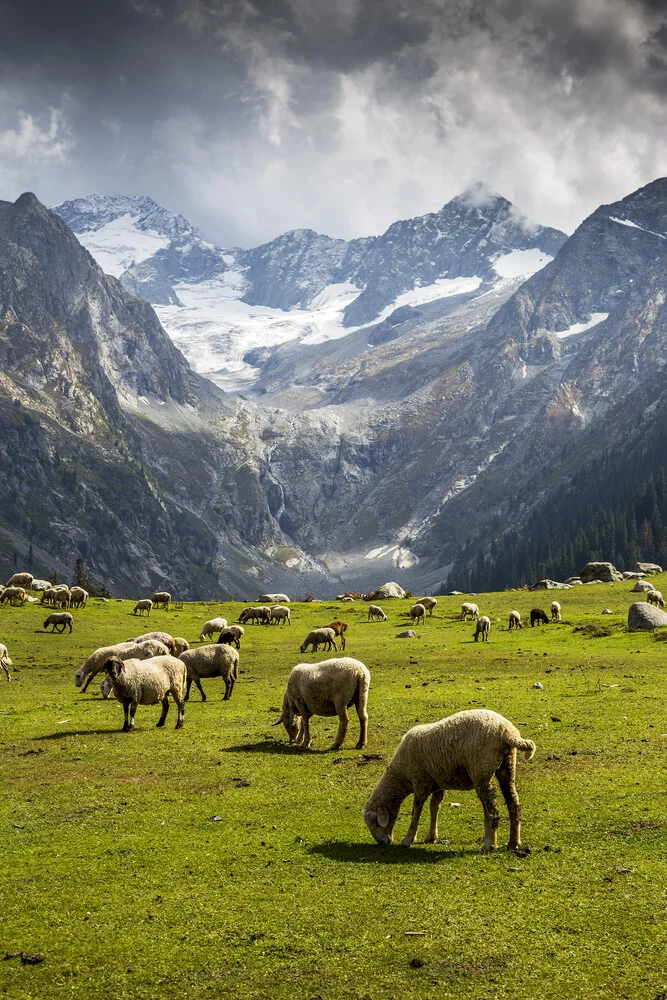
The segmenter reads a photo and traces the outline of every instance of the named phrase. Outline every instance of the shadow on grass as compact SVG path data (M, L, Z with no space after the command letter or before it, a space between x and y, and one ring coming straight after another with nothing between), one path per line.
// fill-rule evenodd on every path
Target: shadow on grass
M121 728L101 729L81 729L55 732L40 736L32 737L37 741L43 741L54 740L74 736L80 736L103 735L121 733Z
M223 748L220 752L235 753L249 752L260 753L276 754L297 755L322 755L340 751L334 751L330 748L315 749L312 747L306 749L283 742L268 739L254 743L241 744Z
M410 848L404 848L399 845L381 845L367 841L360 843L333 841L327 841L308 849L308 853L325 857L338 862L356 863L360 862L382 864L437 864L454 861L459 858L469 856L479 856L480 849L455 849L442 845L417 845Z

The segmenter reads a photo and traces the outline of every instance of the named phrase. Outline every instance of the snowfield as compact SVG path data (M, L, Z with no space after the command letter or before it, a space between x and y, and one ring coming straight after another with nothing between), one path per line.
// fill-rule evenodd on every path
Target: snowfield
M153 231L141 231L136 225L139 217L126 214L108 223L99 229L77 234L77 238L93 257L103 271L117 278L127 269L151 257L159 250L168 247L171 241L168 236L162 236Z

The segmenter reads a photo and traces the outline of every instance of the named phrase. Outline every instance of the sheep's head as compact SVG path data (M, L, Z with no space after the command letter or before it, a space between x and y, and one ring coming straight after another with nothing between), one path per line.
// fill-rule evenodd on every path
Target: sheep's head
M103 668L112 680L116 680L120 677L123 667L123 662L118 656L111 656L105 662Z
M86 676L85 664L76 672L75 677L75 685L80 688Z
M298 737L301 729L301 717L292 713L289 709L283 708L282 714L273 726L283 724L287 733L291 743L294 743Z
M177 645L173 638L171 638L167 640L166 639L165 644L169 650L170 654L174 656L178 655L177 649Z
M393 829L398 813L398 807L394 808L386 803L382 802L375 802L373 795L366 804L363 814L364 820L371 834L379 844L391 844L393 839Z

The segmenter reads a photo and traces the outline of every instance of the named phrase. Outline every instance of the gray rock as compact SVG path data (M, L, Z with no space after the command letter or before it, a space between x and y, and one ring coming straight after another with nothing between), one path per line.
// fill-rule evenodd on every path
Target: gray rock
M582 581L579 576L573 576L569 578L564 582L570 586L577 585L581 585Z
M604 582L619 582L623 580L622 574L609 562L588 562L581 571L579 575L583 583L599 581Z
M284 594L276 593L278 594L264 594L260 595L256 600L260 601L278 603L290 603L290 600L288 596Z
M557 589L570 589L570 585L567 583L561 583L548 579L544 579L529 587L530 591Z
M543 684L540 682L535 682L532 686L533 689L543 690Z
M651 574L662 573L662 567L657 564L653 563L643 562L637 562L635 565L635 570L642 573Z
M463 593L457 590L453 590L449 592L448 591L448 596L459 596Z
M613 614L613 611L607 608L606 608L600 613L604 615L609 615Z
M654 589L653 585L647 581L641 580L637 580L637 581L631 591L631 592L648 592Z
M372 600L381 599L398 598L402 599L406 597L406 591L398 584L394 582L387 582L372 592L368 599Z
M645 602L636 602L631 605L628 612L628 631L651 631L657 628L667 626L667 613Z
M417 633L413 630L407 630L400 633L395 637L400 638L415 638Z
M645 575L646 575L645 571L643 572L624 571L622 575L623 575L624 580L637 579L641 579Z

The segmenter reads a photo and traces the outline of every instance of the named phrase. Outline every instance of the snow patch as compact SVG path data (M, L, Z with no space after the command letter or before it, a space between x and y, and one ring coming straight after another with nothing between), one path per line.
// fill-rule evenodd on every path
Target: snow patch
M667 240L667 235L647 229L631 221L614 217L609 217L611 221L632 228L637 229L655 236L663 240Z
M419 557L408 548L400 544L388 544L371 550L363 557L367 560L384 559L390 559L394 566L401 569L406 569L411 568L419 562Z
M561 339L581 333L594 327L608 318L609 313L592 313L589 322L574 324L565 330L561 331L553 331L553 335Z
M397 296L391 304L386 307L372 323L378 323L389 317L397 309L404 306L414 307L454 295L470 293L476 291L482 283L482 278L478 276L452 278L440 278L429 285L416 287ZM345 331L350 333L350 327Z
M172 241L166 236L162 236L151 230L141 230L135 225L140 217L125 214L108 223L99 229L77 234L77 238L93 257L105 273L118 277L127 269L153 256L158 250L168 247Z
M528 276L536 273L552 261L553 257L536 248L523 250L515 250L497 258L493 263L493 268L498 275L503 278L515 278L521 276Z

